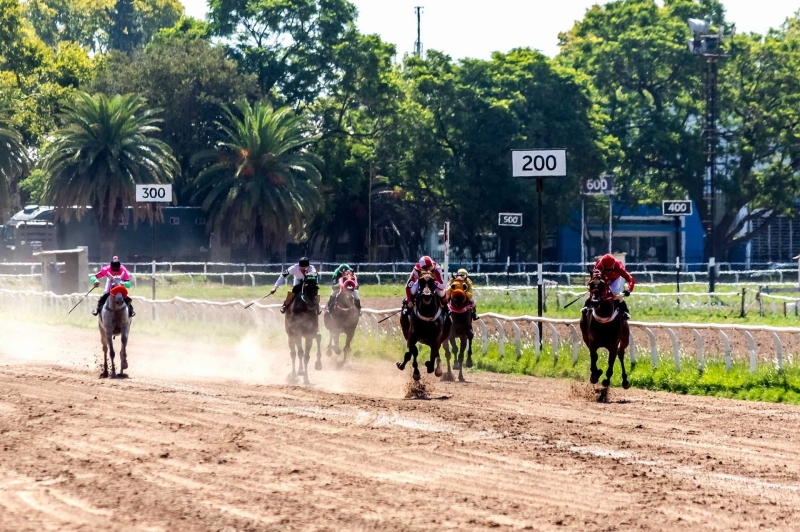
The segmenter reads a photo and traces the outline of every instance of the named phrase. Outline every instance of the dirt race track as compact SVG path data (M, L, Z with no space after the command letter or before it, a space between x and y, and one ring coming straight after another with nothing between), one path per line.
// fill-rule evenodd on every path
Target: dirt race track
M435 383L430 400L404 400L407 378L388 363L358 363L341 370L312 371L313 386L279 386L286 374L288 355L255 350L246 340L230 349L131 339L129 380L97 380L93 354L100 341L88 331L7 323L0 326L0 526L0 530L223 530L436 531L449 530L798 530L800 513L799 408L614 389L609 405L587 401L568 382L474 374L467 385Z

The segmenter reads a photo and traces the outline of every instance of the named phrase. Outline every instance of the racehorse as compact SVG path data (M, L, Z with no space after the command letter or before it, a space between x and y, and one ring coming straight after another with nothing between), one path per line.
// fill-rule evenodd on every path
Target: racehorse
M597 368L598 349L605 348L608 352L608 368L606 372L606 377L602 382L602 386L608 387L612 376L615 359L619 357L622 373L622 385L624 389L630 388L630 384L624 363L624 353L629 344L630 332L628 324L617 306L606 281L599 270L590 268L591 277L587 285L589 293L589 309L582 313L580 324L583 339L590 351L591 363L591 371L590 382L596 385L603 371Z
M346 335L345 345L343 349L344 357L340 363L340 367L344 365L351 350L351 343L359 322L359 312L355 304L355 297L356 281L350 276L343 276L339 283L339 290L329 311L325 311L324 322L330 333L330 339L326 354L330 357L333 350L337 355L343 352L339 346L341 333Z
M414 296L413 309L409 309L401 315L400 321L404 336L407 341L408 350L405 354L403 362L398 362L397 366L402 372L413 356L413 378L418 381L420 377L417 361L418 352L417 343L421 343L431 348L430 359L425 365L428 373L435 373L436 377L442 377L441 360L439 353L440 346L446 342L449 336L452 323L448 314L443 310L442 301L436 293L436 283L433 275L426 272L419 277L419 288Z
M101 312L98 317L98 322L104 358L102 372L99 378L105 378L109 377L108 366L108 353L110 349L111 367L111 377L126 377L124 370L128 368L127 359L127 345L131 323L131 319L128 314L128 307L124 300L128 293L120 276L110 277L110 295L106 301ZM116 335L121 335L120 364L120 373L116 374L115 361L115 354L113 340Z
M467 350L466 367L470 369L473 365L472 356L473 324L472 313L473 305L469 303L466 293L467 285L462 279L451 279L449 283L450 290L450 299L448 303L451 313L452 325L448 340L444 345L447 369L443 380L452 380L452 374L450 368L450 352L459 353L455 357L453 368L459 372L458 377L459 382L465 382L463 375L464 354ZM456 341L460 341L460 348Z
M316 339L317 344L317 358L315 366L316 370L322 370L321 355L321 335L319 331L319 304L317 279L313 276L306 276L302 283L301 290L293 300L285 315L285 329L288 336L288 342L292 360L292 371L287 380L291 383L295 383L298 376L303 376L305 384L309 384L308 375L308 363L310 359L310 352ZM296 370L295 359L297 355L299 362L299 370Z

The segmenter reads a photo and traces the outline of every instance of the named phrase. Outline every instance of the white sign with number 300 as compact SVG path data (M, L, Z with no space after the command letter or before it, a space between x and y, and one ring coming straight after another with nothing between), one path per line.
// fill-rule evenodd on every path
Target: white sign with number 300
M140 185L136 184L136 201L148 203L151 202L163 202L168 203L172 202L172 184L162 185L156 184Z

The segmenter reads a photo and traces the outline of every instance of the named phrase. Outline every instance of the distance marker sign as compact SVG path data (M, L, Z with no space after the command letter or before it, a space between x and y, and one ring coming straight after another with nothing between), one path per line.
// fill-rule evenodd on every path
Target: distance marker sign
M499 213L498 225L501 226L518 227L522 227L523 223L522 222L523 218L521 213Z
M662 203L662 216L691 216L693 213L693 209L691 200L664 200Z
M512 150L512 177L562 177L567 175L566 160L566 150Z
M170 184L163 185L157 184L152 184L144 185L136 184L136 201L145 203L154 202L161 202L168 203L172 202L172 185Z

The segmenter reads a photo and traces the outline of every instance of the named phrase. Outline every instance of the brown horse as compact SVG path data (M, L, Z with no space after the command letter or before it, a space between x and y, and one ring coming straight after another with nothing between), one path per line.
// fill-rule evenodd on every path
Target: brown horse
M344 356L338 366L342 367L346 362L351 349L351 343L359 322L359 310L356 304L355 296L356 282L351 276L350 278L343 278L339 285L339 290L333 301L332 305L326 311L324 317L325 326L330 332L330 337L326 355L330 356L334 351L337 355L343 352ZM346 336L344 348L340 350L340 337L342 333Z
M442 377L441 360L439 354L440 346L446 342L449 336L452 322L442 303L442 299L436 293L436 281L430 273L423 273L419 280L419 288L413 300L413 307L404 308L400 321L404 336L407 341L407 351L404 356L403 362L398 362L397 366L402 372L413 356L413 377L415 381L420 379L417 361L418 351L417 342L430 346L430 360L425 365L428 373L435 373L436 377Z
M596 384L603 372L597 368L598 349L603 348L608 351L608 368L606 372L606 376L601 385L608 388L613 372L614 361L619 357L622 373L622 385L624 389L630 388L630 384L624 363L624 353L629 344L630 336L629 326L618 307L601 272L590 268L591 277L587 285L589 293L588 305L583 311L580 324L583 339L590 352L591 362L591 370L590 383Z
M455 278L449 281L450 294L449 307L451 311L452 325L448 340L444 345L447 370L442 380L453 380L450 366L451 350L454 356L453 368L459 372L458 377L458 382L465 382L463 375L463 365L470 369L473 365L472 356L472 341L474 336L472 324L473 307L466 296L467 285L463 280ZM464 364L464 358L465 350L467 354L466 364ZM460 347L455 341L460 341Z
M293 384L297 382L297 377L302 376L305 384L309 384L308 375L308 366L310 359L310 354L316 339L317 347L317 357L315 365L316 370L322 370L321 355L321 336L319 332L318 314L319 306L317 278L308 274L302 282L300 293L293 300L285 316L285 325L292 362L292 373L288 376L287 381ZM296 357L299 363L299 370L295 366Z

